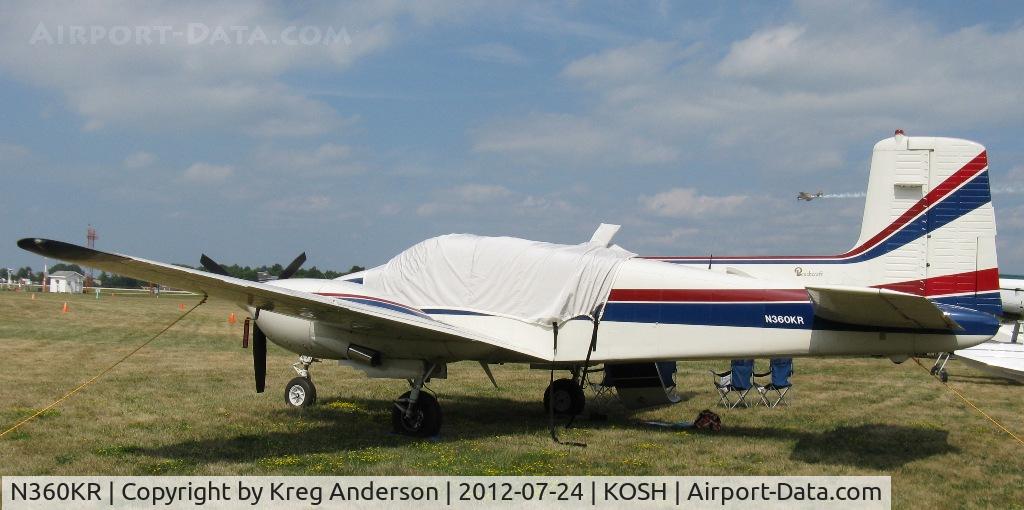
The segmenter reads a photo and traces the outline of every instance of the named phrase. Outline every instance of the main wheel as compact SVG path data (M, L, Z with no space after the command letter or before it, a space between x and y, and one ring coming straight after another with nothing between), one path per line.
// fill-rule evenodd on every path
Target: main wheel
M431 437L439 434L442 423L442 414L440 406L435 397L425 391L421 391L416 402L413 406L412 412L408 414L398 407L404 408L408 405L411 392L405 392L396 402L392 410L392 422L394 431L399 434L417 437Z
M314 385L310 379L302 377L295 377L286 385L284 395L285 403L290 406L299 408L311 406L316 402L316 390Z
M550 412L552 405L556 414L565 415L576 415L581 414L585 406L585 396L582 389L573 379L560 379L552 382L545 392L543 401L545 412Z
M939 372L939 375L940 379L943 383L948 382L948 374L947 370L944 369Z

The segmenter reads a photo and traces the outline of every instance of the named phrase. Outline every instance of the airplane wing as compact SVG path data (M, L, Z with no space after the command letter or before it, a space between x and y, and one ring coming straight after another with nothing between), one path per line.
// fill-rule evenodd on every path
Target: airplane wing
M829 287L807 287L816 315L825 319L843 323L868 326L922 329L961 329L957 323L927 298L911 294L885 289L860 287L833 286Z
M542 360L548 357L493 337L438 321L412 307L402 306L402 311L363 305L359 303L196 270L124 255L100 251L64 242L43 239L27 238L18 241L18 247L43 256L80 264L129 277L191 291L278 313L336 324L372 334L400 340L433 341L459 340L480 342ZM366 289L361 289L360 294L367 294Z

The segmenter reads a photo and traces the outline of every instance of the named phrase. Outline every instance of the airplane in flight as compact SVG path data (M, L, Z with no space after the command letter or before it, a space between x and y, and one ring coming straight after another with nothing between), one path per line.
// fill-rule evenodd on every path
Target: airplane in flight
M816 198L819 198L823 196L823 192L820 191L814 194L802 191L797 193L797 200L810 201Z
M300 256L275 280L262 283L233 278L208 256L201 257L207 272L40 238L20 239L18 246L33 253L235 302L246 310L253 323L253 358L257 393L265 389L267 339L298 355L295 377L285 387L285 402L296 407L312 405L317 399L309 368L317 360L331 360L363 370L368 376L408 380L410 389L393 402L392 423L396 433L429 437L439 432L443 416L436 397L423 386L432 379L446 379L448 363L465 360L478 361L492 381L489 363L529 363L534 368L569 372L569 377L553 380L544 393L545 409L562 414L579 414L585 406L584 385L595 366L644 369L659 376L642 383L668 394L659 361L790 356L887 356L899 362L916 353L947 352L980 344L996 334L1000 323L988 308L1000 302L987 294L989 268L995 268L994 230L983 147L958 140L955 158L933 143L936 167L964 166L931 188L929 166L916 178L918 198L894 216L893 200L909 200L902 188L910 177L900 147L876 149L870 182L886 196L868 197L864 228L874 232L847 255L819 258L780 258L719 260L639 257L611 242L619 226L602 224L587 243L571 245L460 234L430 238L402 252L383 265L333 280L290 278L306 257ZM977 269L971 278L954 271L968 265ZM915 244L927 234L937 251Z

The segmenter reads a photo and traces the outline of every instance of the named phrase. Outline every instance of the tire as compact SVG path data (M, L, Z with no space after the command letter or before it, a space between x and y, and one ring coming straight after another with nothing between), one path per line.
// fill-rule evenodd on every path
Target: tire
M286 385L284 393L284 402L290 407L302 408L311 406L315 403L317 398L315 386L310 379L302 377L295 377Z
M948 382L948 372L944 369L939 372L939 377L942 383Z
M439 434L442 423L442 415L441 408L435 397L426 391L421 391L412 411L412 415L407 418L404 412L394 405L392 409L392 424L395 433L415 437L432 437ZM408 402L411 392L405 392L396 402L404 404Z
M551 383L545 392L543 401L545 412L550 412L553 401L555 415L578 415L584 410L585 404L585 396L582 389L573 379L559 379Z

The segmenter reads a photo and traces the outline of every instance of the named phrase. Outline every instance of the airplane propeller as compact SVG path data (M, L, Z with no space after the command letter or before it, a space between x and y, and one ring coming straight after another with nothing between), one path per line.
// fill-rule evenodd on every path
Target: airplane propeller
M263 393L265 388L266 371L267 363L267 337L254 321L253 324L253 345L252 349L253 357L253 362L256 390L257 393ZM256 315L258 319L259 310L257 309Z
M287 279L294 275L295 272L305 263L306 259L306 254L303 252L290 263L278 276L279 280Z
M201 265L209 272L224 276L230 276L228 272L220 265L212 259L206 255L202 253L200 260Z
M267 337L255 320L259 317L260 309L256 308L253 324L253 344L252 349L255 384L257 393L263 393L265 389L267 358ZM294 275L306 260L306 254L303 252L290 263L278 276L278 280L288 279ZM208 272L224 276L231 276L221 265L203 253L200 259L201 264Z

